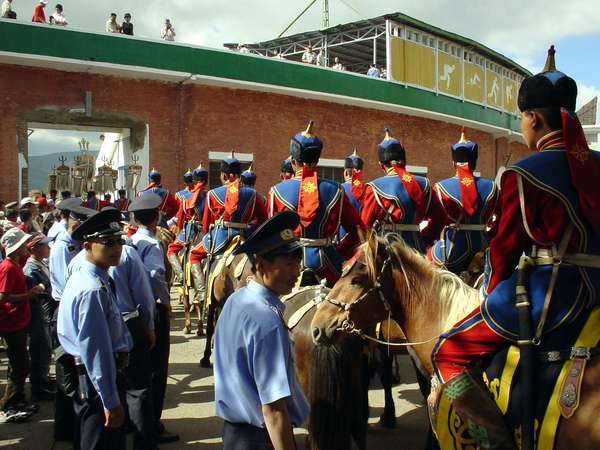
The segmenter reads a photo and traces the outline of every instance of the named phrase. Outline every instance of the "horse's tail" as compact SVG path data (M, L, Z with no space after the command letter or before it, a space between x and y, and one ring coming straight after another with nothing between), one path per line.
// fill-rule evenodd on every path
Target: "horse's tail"
M364 381L363 358L360 339L353 336L343 337L341 342L333 346L323 346L317 345L312 351L310 366L310 375L309 398L311 406L311 412L309 420L309 430L312 450L346 450L350 448L350 438L361 430L366 431L366 424L368 417L368 398L367 394L368 386Z

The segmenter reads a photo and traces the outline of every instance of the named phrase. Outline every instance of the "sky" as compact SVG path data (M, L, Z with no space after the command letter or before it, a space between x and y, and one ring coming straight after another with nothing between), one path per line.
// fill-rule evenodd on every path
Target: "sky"
M473 39L511 58L534 73L543 67L548 46L553 43L556 47L557 68L573 77L579 84L578 106L583 104L596 96L600 96L600 0L505 0L501 1L483 0L343 0L329 0L330 26L394 12L400 12L439 27ZM70 27L102 33L108 13L115 12L120 20L127 11L132 14L136 35L149 38L158 38L165 17L170 19L177 34L177 41L218 48L227 42L256 42L276 37L297 14L308 4L309 0L168 0L101 0L60 0ZM321 28L321 0L317 0L310 10L288 31L287 35ZM35 2L31 0L13 0L13 8L21 19L30 16ZM48 16L53 10L53 1L46 8ZM54 148L47 153L58 151Z

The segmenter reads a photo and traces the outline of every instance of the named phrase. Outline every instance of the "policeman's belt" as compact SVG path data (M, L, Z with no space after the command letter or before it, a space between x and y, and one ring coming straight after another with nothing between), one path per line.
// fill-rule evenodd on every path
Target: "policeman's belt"
M215 222L217 226L222 226L226 228L230 228L237 229L245 230L248 228L248 224L244 223L234 222L224 221Z
M421 231L418 224L384 224L383 226L383 230L387 232L402 232L404 231L417 232Z
M537 255L532 259L536 265L551 265L557 263L562 263L574 266L593 268L600 268L600 255L580 253L567 253L561 258L551 249L537 249Z
M449 228L451 228L462 231L486 231L486 225L482 224L452 224L454 225L449 225Z
M122 317L125 322L132 319L137 318L140 316L140 313L138 309L128 313L123 314Z
M120 371L128 367L129 363L129 352L115 352L114 355L116 365L116 369ZM75 367L84 365L82 358L78 356L72 355L73 359L74 357Z
M314 238L316 239L308 238L300 238L299 240L301 245L305 247L327 247L333 245L333 240L330 236L330 238Z

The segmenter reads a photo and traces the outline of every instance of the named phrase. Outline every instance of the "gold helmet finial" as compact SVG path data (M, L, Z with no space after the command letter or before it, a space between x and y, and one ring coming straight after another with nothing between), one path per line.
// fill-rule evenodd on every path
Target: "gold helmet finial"
M555 57L555 53L556 53L554 45L551 45L549 49L548 50L547 57L544 68L543 68L542 72L549 72L556 71Z
M465 132L465 128L463 125L461 128L461 136L459 142L460 143L465 143L469 141L466 138Z
M302 135L306 137L310 137L313 136L312 129L313 129L314 121L312 120L310 120L305 130L302 134Z

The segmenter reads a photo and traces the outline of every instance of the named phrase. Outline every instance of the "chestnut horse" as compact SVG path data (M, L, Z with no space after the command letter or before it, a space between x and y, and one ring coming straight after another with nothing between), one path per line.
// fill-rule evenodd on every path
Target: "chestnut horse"
M421 364L430 375L434 372L431 357L432 350L440 335L449 329L479 304L478 292L465 284L456 275L433 268L422 256L409 247L395 234L384 237L371 236L361 247L359 256L354 264L335 285L324 302L320 306L312 321L313 340L319 344L325 344L335 339L340 330L353 331L364 329L390 316L400 324L409 342L414 342L413 349ZM568 421L561 416L554 441L554 448L559 450L600 448L600 429L597 425L595 412L600 408L600 396L597 389L596 381L600 375L600 359L596 358L589 361L583 378L579 407Z
M281 299L286 306L284 318L289 327L294 345L294 352L296 369L301 386L308 398L311 408L309 420L309 443L312 450L349 450L352 438L360 450L366 450L366 436L368 417L368 371L363 366L362 341L356 336L345 336L333 347L315 349L310 330L317 303L329 290L320 285L302 287ZM251 265L247 257L239 254L229 264L225 265L215 279L212 286L212 299L208 310L205 353L199 364L204 367L210 366L210 358L212 351L212 339L219 313L229 296L236 290L246 285L248 280L252 276ZM347 373L359 374L348 378Z

